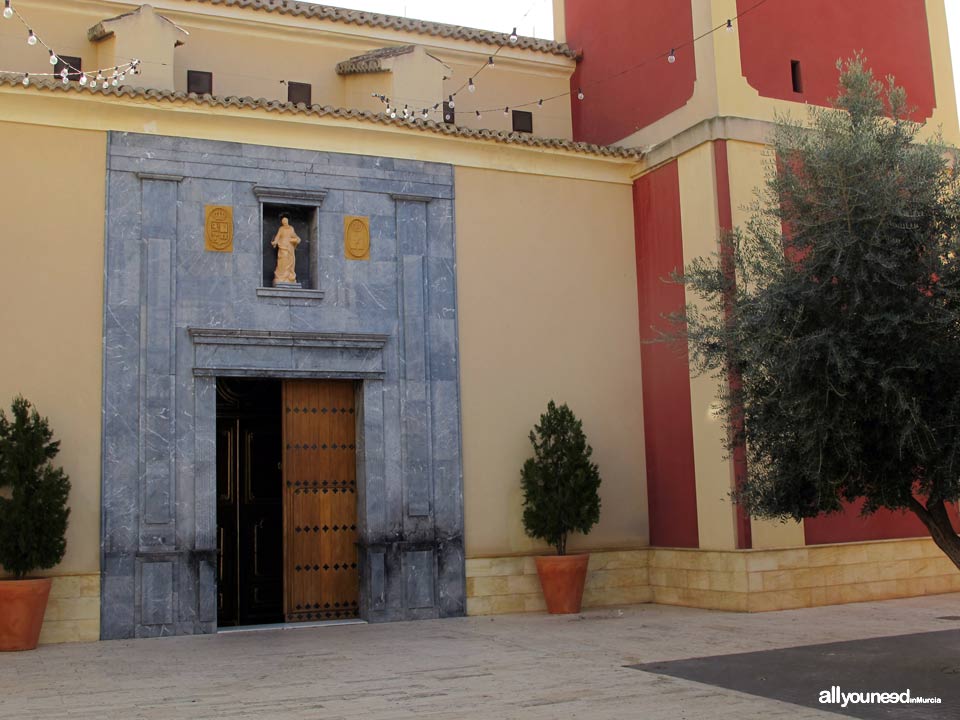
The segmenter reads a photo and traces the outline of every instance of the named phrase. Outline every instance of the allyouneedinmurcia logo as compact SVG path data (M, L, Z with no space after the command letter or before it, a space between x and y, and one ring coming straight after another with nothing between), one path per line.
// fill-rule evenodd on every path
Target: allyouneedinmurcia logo
M822 690L819 694L819 703L824 704L835 704L845 708L850 704L939 704L942 700L938 697L913 697L909 689L897 692L865 692L861 691L845 692L838 686L833 686L828 690Z

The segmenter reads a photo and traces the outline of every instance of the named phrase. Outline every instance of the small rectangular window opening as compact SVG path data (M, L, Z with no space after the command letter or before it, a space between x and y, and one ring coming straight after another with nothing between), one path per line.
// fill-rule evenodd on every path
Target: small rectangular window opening
M512 110L512 128L514 132L533 133L533 124L532 111Z
M208 94L213 95L213 77L211 72L188 70L187 75L187 89L188 93L195 93L199 95Z
M312 105L312 84L292 81L287 81L288 93L288 102L295 104L303 103L308 106Z
M54 70L55 79L60 80L62 71L66 69L68 72L68 79L74 81L80 80L82 65L82 61L80 57L62 55L58 55Z
M799 60L791 60L791 74L793 91L796 93L802 93L803 89L801 69L801 65Z

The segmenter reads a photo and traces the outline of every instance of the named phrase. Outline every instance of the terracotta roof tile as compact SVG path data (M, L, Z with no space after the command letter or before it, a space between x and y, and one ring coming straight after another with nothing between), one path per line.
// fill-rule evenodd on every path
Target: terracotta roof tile
M402 17L348 9L293 0L187 0L192 2L263 11L287 15L387 29L476 42L494 46L509 45L508 34L504 33ZM528 37L520 37L513 47L575 58L576 54L564 43Z
M124 87L91 90L72 83L68 85L49 78L31 80L30 88L22 88L26 92L34 90L69 92L144 99L150 101L188 103L213 107L266 110L272 112L313 115L319 117L333 117L389 125L414 131L425 132L505 144L554 149L581 154L638 161L643 157L643 152L637 149L577 142L556 138L537 137L529 134L465 128L430 120L390 118L386 114L330 106L295 104L278 100L256 99L248 97L225 97L129 87ZM0 75L0 86L21 87L22 75Z
M413 52L415 48L414 44L394 47L382 48L350 58L337 64L336 71L339 75L344 75L370 73L376 73L384 70L381 60L395 57Z

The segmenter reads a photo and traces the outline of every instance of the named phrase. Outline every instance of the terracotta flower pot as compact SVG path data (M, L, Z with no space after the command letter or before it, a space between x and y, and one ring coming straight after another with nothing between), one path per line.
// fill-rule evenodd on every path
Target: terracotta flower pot
M42 579L0 580L0 651L18 651L36 649L52 583L50 578Z
M560 556L537 556L535 559L537 570L549 614L576 613L580 611L589 558L589 554Z

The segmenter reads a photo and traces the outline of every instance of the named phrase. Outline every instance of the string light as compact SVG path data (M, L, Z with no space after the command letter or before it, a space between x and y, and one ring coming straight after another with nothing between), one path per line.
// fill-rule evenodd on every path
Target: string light
M39 77L58 78L67 86L75 78L82 87L89 84L93 90L102 78L101 71L97 71L98 82L91 81L92 76L81 72L79 67L75 67L58 55L54 48L35 33L31 26L13 4L12 0L4 0L3 19L10 19L16 18L27 31L27 44L31 46L39 45L48 51L48 57L50 65L55 66L59 64L63 66L59 72L55 71L48 73L24 73L21 82L25 87L30 85L31 79ZM139 73L140 60L133 58L130 62L113 68L113 85L116 86L123 82L127 73L134 75ZM21 75L16 71L4 71L0 70L0 74L13 75ZM104 88L109 87L109 83L104 81Z
M454 97L452 94L448 96L448 105L451 109L455 108L455 104Z
M707 30L685 42L681 43L680 48L695 44L699 40L724 28L729 32L734 31L733 23L762 5L769 0L757 0L753 5L717 26ZM474 75L468 77L467 82L454 92L448 96L448 107L453 108L455 96L465 87L471 92L475 91L475 76L484 69L490 67L495 67L495 56L505 47L501 44L493 55L488 56L487 60ZM609 76L587 83L591 86L606 82L636 70L650 63L663 58L665 54L661 53L650 57L639 63L623 69ZM574 95L570 90L559 94L514 106L520 108L535 106L539 108L544 108L544 102ZM673 47L666 55L667 62L673 65L676 61L677 47ZM473 109L476 118L481 118L484 113L493 112L500 108ZM584 101L585 97L583 86L578 86L576 94L576 98L580 101ZM503 116L509 116L510 106L503 106ZM445 120L452 121L452 115L447 115ZM433 106L434 111L439 107L438 103ZM465 113L471 110L460 110Z
M518 28L514 27L509 37L509 42L512 44L516 44L518 41L517 29Z

